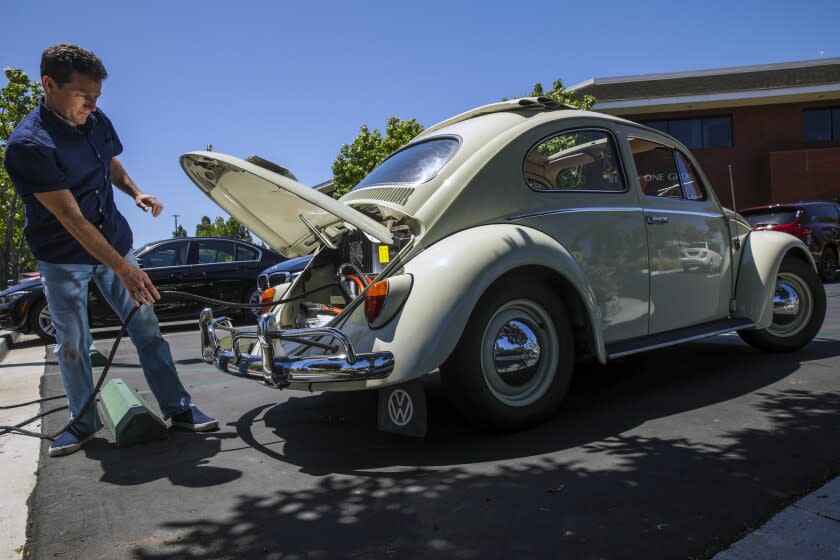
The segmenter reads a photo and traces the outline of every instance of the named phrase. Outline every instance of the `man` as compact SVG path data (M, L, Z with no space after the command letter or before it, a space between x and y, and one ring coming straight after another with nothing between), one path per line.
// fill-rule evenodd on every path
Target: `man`
M139 306L127 329L137 351L147 381L165 418L171 418L171 426L197 431L216 429L219 423L196 409L177 375L168 343L163 339L151 304L161 297L146 273L139 268L132 252L133 235L125 219L114 204L112 184L133 198L139 208L157 217L164 207L155 196L140 192L117 158L123 147L109 119L96 105L107 72L96 55L75 45L60 44L48 48L43 54L40 68L44 93L37 108L25 117L14 130L7 143L5 165L26 208L25 236L38 262L56 332L56 352L72 418L77 421L50 445L50 456L66 455L75 452L103 426L93 405L81 416L80 411L94 388L89 353L92 340L87 318L88 281L93 280L104 298L124 322L133 308Z

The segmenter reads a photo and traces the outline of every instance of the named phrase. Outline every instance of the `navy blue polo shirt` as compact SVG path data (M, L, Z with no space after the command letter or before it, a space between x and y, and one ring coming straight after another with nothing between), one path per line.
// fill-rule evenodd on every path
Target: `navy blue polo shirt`
M129 225L115 205L110 177L110 165L112 158L122 152L122 145L109 119L100 109L90 114L84 126L72 126L62 120L47 107L42 96L39 106L22 119L9 138L6 148L5 166L25 206L25 236L36 259L57 264L100 264L63 226L53 214L36 199L34 193L68 189L76 199L84 217L96 227L116 251L124 256L132 248L133 238Z

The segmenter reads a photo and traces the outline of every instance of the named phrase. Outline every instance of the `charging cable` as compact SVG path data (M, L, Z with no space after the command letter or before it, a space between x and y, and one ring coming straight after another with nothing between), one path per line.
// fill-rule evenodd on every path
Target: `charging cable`
M0 436L11 434L24 435L52 441L73 426L91 406L97 396L110 368L119 345L127 330L128 325L140 307L135 307L129 314L122 326L113 344L110 352L96 385L78 414L58 431L52 434L43 434L24 429L23 427L50 414L67 409L67 405L50 409L13 426L0 426ZM180 291L169 290L160 292L162 298L166 296L182 300L193 300L227 308L246 309L257 307L251 303L228 302ZM333 282L286 299L282 299L271 303L275 305L298 300L328 288L338 287L338 282ZM57 399L67 396L65 395L57 395L12 405L0 406L0 410L5 410Z

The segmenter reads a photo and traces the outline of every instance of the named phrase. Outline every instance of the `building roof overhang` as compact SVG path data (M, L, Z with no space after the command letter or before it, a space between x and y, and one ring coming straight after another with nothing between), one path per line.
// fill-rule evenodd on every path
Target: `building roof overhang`
M840 99L840 57L798 62L675 73L592 79L568 88L581 95L586 94L595 95L596 101L593 110L619 115L712 109L726 107L760 105Z

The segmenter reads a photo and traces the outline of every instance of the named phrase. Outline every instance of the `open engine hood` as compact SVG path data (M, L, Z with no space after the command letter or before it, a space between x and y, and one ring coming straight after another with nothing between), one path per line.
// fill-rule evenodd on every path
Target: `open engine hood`
M307 254L323 243L329 245L350 228L358 229L386 244L392 244L391 233L381 223L318 191L279 174L239 158L215 152L195 151L180 156L181 166L192 181L218 205L276 251L289 258Z

